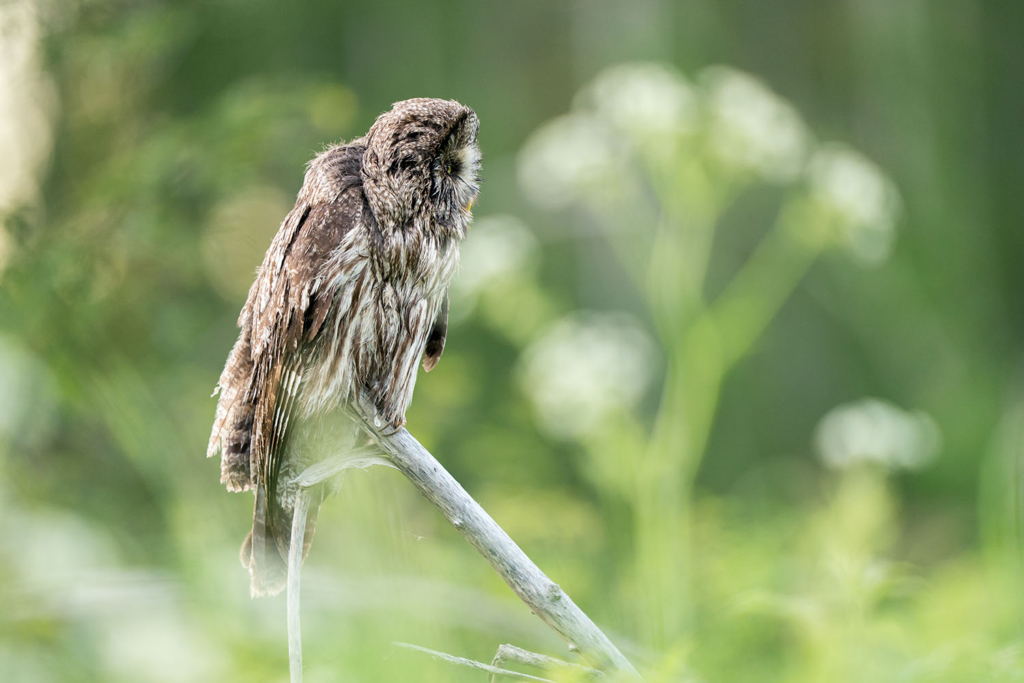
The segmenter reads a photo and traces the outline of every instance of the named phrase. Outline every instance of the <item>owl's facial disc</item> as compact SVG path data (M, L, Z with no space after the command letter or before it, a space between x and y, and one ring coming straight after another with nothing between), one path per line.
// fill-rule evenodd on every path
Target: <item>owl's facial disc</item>
M479 181L478 176L480 164L480 153L474 136L472 140L457 150L454 155L456 161L448 163L451 170L450 175L454 187L455 199L464 214L469 214L479 191Z
M471 218L470 212L477 196L479 189L480 150L477 144L477 135L478 123L475 114L470 113L459 122L441 148L438 157L436 180L437 204L436 220L441 224L464 230Z

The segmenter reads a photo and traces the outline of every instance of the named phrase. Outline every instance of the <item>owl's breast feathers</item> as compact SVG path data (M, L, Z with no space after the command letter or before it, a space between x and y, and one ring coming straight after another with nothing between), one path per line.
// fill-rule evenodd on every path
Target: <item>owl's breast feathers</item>
M290 421L325 412L353 399L353 392L364 387L374 399L382 419L399 426L411 399L420 357L428 370L434 367L443 349L447 320L447 287L457 263L457 245L412 225L406 230L382 231L366 199L360 170L365 146L357 141L327 150L311 163L294 209L285 218L266 255L239 318L240 336L231 352L218 385L220 396L207 456L221 452L222 483L235 492L260 486L273 502Z

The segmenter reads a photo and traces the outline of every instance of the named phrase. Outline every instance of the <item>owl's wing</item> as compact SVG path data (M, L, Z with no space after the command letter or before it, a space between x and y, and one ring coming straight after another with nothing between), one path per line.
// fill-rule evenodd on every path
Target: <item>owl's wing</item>
M425 371L429 372L437 365L443 352L445 344L448 324L449 295L446 290L439 312L427 339L423 357L423 366Z
M307 322L312 330L320 314L329 308L329 300L312 290L322 258L304 258L301 247L310 239L316 220L310 221L313 205L301 200L285 220L268 251L243 313L251 316L251 351L254 370L247 393L255 408L250 457L256 482L273 502L282 447L308 351L305 342Z
M265 488L269 506L273 503L288 428L294 412L303 376L311 359L317 336L330 314L339 285L361 257L358 248L346 247L346 236L370 216L358 175L361 149L339 148L331 152L340 158L320 157L311 169L296 206L284 221L267 253L242 313L251 323L251 350L254 369L247 394L255 405L250 456L256 484ZM347 160L346 154L354 159L353 172L338 176L339 167ZM310 190L311 186L330 187L331 192Z
M258 482L265 481L267 430L264 424L268 408L273 411L287 344L283 343L286 335L281 329L280 318L284 306L291 306L289 291L294 267L289 253L312 210L312 204L301 197L282 223L269 248L238 319L240 335L229 356L215 393L220 395L207 453L208 457L220 452L222 457L222 481L233 491L249 490Z

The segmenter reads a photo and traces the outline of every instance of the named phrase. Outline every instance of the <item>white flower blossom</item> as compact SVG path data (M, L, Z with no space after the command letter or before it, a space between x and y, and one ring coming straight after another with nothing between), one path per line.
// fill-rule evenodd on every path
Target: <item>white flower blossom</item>
M658 63L629 63L612 67L599 74L576 98L576 108L591 110L614 129L627 135L642 146L653 151L664 149L676 135L692 132L696 125L697 99L693 88L686 79L669 67Z
M868 265L876 265L887 259L892 250L895 237L895 228L901 202L895 186L876 165L859 153L838 145L830 145L820 150L812 157L808 170L808 181L813 197L833 210L838 218L843 240L856 258Z
M797 178L802 170L812 139L797 111L788 103L751 75L724 66L715 66L705 70L700 78L705 92L708 111L708 142L710 150L721 162L742 172L751 172L774 182L789 182Z
M882 464L894 469L900 468L911 469L922 467L933 459L941 446L941 434L934 420L923 411L908 412L888 402L872 398L865 399L838 406L825 415L816 429L815 442L818 454L826 465L836 468L845 468L855 464L867 462Z
M461 248L460 270L452 283L452 296L460 302L452 310L468 314L480 292L493 282L512 274L524 271L537 254L537 239L521 220L511 215L494 215L475 221L473 228Z
M616 139L606 125L590 115L575 113L561 116L545 124L526 141L518 159L518 175L521 186L529 197L540 206L549 209L563 208L586 194L600 193L604 189L611 189L616 181L615 174L621 155Z
M653 369L654 343L633 319L623 314L584 313L570 316L555 323L527 348L522 357L519 376L522 387L533 403L542 429L553 436L561 438L579 437L593 430L602 419L616 411L632 407L640 400L652 377Z

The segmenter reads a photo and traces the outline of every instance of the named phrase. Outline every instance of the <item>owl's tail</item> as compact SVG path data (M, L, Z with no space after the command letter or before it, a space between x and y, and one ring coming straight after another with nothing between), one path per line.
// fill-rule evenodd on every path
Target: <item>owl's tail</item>
M256 501L254 510L253 527L243 543L240 553L240 561L250 572L252 597L276 595L285 588L287 580L287 560L291 536L292 510L286 510L275 501L268 503L263 485L256 488ZM303 561L310 549L321 498L315 495L309 505L303 541L302 555Z

